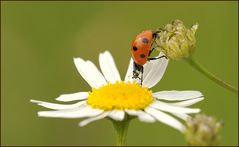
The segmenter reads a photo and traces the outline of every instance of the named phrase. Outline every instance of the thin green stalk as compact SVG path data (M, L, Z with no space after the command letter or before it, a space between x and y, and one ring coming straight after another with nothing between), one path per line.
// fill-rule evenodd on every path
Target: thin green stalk
M118 121L112 120L113 124L117 134L116 137L117 137L116 140L116 146L125 146L126 144L126 138L129 124L131 119L126 117L125 120L122 121Z
M192 58L187 58L186 61L193 67L200 72L205 76L210 79L214 82L223 87L237 94L238 94L238 89L237 89L229 84L220 79L216 76L210 72L199 63L193 58L191 57Z

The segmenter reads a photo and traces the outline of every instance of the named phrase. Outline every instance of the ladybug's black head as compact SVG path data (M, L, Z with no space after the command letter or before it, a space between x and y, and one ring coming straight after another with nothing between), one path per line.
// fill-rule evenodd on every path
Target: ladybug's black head
M158 30L157 32L153 32L152 36L154 39L158 37Z
M153 30L152 36L153 34L153 38L157 38L158 37L158 33L159 33L165 30L165 29L160 28L158 29L154 31Z

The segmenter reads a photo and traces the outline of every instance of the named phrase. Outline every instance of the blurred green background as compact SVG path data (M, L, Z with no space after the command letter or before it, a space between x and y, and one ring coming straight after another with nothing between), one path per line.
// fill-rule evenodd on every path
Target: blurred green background
M148 2L95 2L1 2L1 130L2 145L115 145L115 134L112 124L107 120L101 120L90 124L85 127L78 127L79 119L69 119L37 118L37 111L45 109L28 101L32 99L54 102L54 98L62 94L90 90L89 86L78 73L73 63L73 57L80 57L91 60L98 65L98 53L108 50L113 54L122 77L125 74L130 56L130 48L131 42L138 33L146 29L153 29L161 27L175 19L181 19L188 26L197 21L200 25L197 34L198 43L195 54L195 58L211 71L226 81L237 87L238 75L238 7L237 2ZM223 138L221 145L238 145L238 102L237 95L230 92L210 81L183 61L170 61L164 77L158 85L153 88L154 91L165 90L185 90L189 89L202 91L206 99L193 107L199 107L206 113L223 120L225 124L222 134ZM148 124L134 120L130 125L128 137L128 145L186 145L183 134L161 123Z

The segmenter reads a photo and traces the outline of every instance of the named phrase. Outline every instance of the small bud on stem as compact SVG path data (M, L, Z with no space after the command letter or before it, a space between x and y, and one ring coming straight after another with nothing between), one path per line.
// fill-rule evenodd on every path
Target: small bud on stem
M193 118L189 119L186 123L187 124L187 128L185 134L188 145L193 146L213 146L218 145L221 138L220 134L219 133L222 127L223 127L223 123L221 121L217 121L216 118L202 114L198 114Z
M171 24L167 24L162 30L159 34L159 38L155 40L157 41L156 42L159 46L159 48L158 49L162 51L165 55L171 59L178 60L178 59L187 58L194 52L194 48L196 47L196 40L195 35L196 31L198 28L198 24L194 24L190 29L186 28L182 21L178 20L174 20Z

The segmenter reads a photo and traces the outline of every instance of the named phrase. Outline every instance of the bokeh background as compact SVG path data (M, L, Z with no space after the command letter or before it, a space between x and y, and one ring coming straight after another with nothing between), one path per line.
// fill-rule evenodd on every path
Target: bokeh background
M130 56L130 48L131 42L138 33L146 29L153 29L161 27L175 19L182 19L188 27L197 21L200 25L197 34L197 47L194 56L199 61L208 69L226 81L237 87L238 83L238 7L237 2L157 2L79 2L45 2L1 2L1 130L1 137L2 145L115 145L115 134L111 122L107 120L102 120L92 123L85 127L78 127L79 119L37 118L37 110L47 110L28 101L31 99L37 99L45 101L55 102L54 98L64 93L71 93L90 90L89 86L78 73L73 63L73 57L80 57L91 60L98 65L98 53L108 50L113 54L122 77L125 74ZM165 90L185 90L189 89L202 91L206 99L193 107L199 107L206 113L223 120L225 124L222 134L223 138L221 145L238 145L238 102L237 95L230 92L210 81L183 61L170 61L165 75L159 84L153 88L154 91ZM186 145L183 134L161 123L147 124L134 119L130 125L128 137L128 145Z

